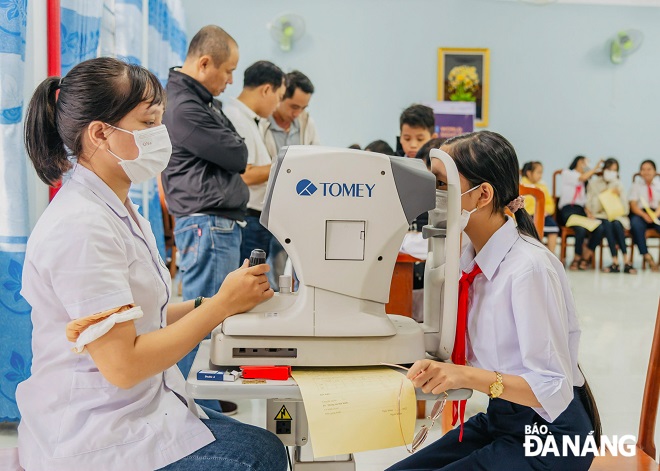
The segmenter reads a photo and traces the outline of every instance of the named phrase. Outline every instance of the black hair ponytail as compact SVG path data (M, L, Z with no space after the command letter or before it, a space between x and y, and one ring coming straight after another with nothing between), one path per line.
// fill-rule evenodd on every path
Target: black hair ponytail
M542 241L540 236L533 221L532 217L526 210L523 206L513 213L518 227L519 232L534 238L540 241Z
M166 99L163 87L155 75L143 67L107 57L101 57L81 62L71 69L64 78L49 77L36 88L27 110L25 125L25 144L27 152L41 180L50 185L58 181L71 166L69 155L78 158L90 157L83 155L83 135L93 120L115 125L140 103L165 104Z
M57 129L56 116L56 103L60 80L60 77L49 77L38 85L28 106L26 116L24 128L24 136L27 153L33 164L40 179L49 185L54 185L70 167L70 163L64 143Z

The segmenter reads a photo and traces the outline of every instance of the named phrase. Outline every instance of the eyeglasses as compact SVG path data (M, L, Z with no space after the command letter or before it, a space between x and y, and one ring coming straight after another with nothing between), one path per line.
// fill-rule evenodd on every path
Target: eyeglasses
M437 420L440 418L446 404L448 396L448 392L443 392L443 396L436 400L430 414L427 419L431 420L431 424L429 426L423 425L414 437L410 449L406 443L402 427L401 418L401 397L405 380L407 379L404 377L401 382L398 398L398 410L399 426L403 443L407 451L411 454L415 453L424 442L428 436L429 432ZM399 365L385 363L381 363L382 365L394 367L408 371L410 369Z

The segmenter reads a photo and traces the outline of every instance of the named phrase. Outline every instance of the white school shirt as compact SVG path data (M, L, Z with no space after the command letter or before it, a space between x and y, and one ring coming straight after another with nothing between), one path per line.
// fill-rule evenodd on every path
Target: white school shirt
M32 307L33 337L32 377L17 386L16 397L22 419L18 429L19 464L27 471L115 471L119 470L142 471L159 469L214 441L214 436L174 393L184 396L185 380L176 365L128 389L121 389L107 382L88 353L75 354L64 332L70 321L133 303L137 308L117 314L85 330L81 336L88 343L103 335L115 322L133 319L138 336L166 326L166 310L169 297L169 273L159 256L149 222L137 214L137 209L128 199L125 206L112 190L95 174L81 165L76 165L70 180L66 182L39 220L28 242L24 267L22 294ZM128 214L133 212L140 225Z
M572 204L584 207L586 203L586 188L585 183L579 180L581 174L576 170L564 169L561 174L561 191L558 203L558 208L562 208L567 205Z
M574 397L573 386L583 386L584 379L577 366L577 360L580 332L573 299L565 272L557 257L535 239L520 235L513 219L508 218L507 222L489 240L476 257L473 244L469 243L460 260L461 270L469 274L477 263L484 273L476 277L470 289L471 303L468 308L467 349L467 360L475 367L523 377L528 383L542 407L533 409L546 420L552 423L567 407Z
M247 163L256 166L260 166L271 165L271 159L263 139L259 126L261 119L258 115L240 100L233 98L229 98L223 104L223 111L230 120L236 129L237 133L244 139L248 152L248 158ZM267 184L268 181L253 185L248 185L249 191L249 200L246 207L259 211L263 210Z
M629 195L629 201L636 201L642 210L640 199L642 196L649 204L649 208L657 209L660 205L660 177L655 177L652 181L650 186L653 198L649 202L649 187L646 182L642 177L638 176L633 183Z

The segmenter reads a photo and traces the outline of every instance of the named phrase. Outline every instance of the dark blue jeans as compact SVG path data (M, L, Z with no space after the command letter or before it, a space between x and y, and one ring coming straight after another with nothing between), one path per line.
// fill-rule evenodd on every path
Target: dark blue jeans
M660 232L660 226L653 223L648 223L641 217L635 214L630 215L631 226L631 230L633 242L638 246L641 255L647 254L648 252L645 233L647 229L655 228L656 230Z
M234 471L285 471L288 465L284 446L275 435L263 429L240 422L209 410L204 410L210 418L202 421L209 428L215 437L215 441L178 461L160 469L168 471L215 471L219 470Z
M592 429L591 421L579 396L580 388L574 388L574 398L565 411L553 422L549 423L542 418L531 408L500 399L490 400L487 412L478 414L467 421L464 425L463 442L458 441L459 431L458 427L450 431L440 439L391 467L386 471L464 471L468 470L499 471L553 470L562 471L568 470L575 471L589 470L594 455L580 456L525 456L525 426L545 425L555 439L561 453L561 437L565 435L574 440L574 436L579 435L581 444Z

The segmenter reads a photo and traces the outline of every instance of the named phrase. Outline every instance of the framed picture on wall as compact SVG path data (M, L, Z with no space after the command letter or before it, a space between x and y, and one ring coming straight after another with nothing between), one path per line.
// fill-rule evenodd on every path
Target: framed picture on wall
M471 101L476 103L476 118L475 125L479 127L488 126L489 73L489 49L481 48L438 48L438 101Z

